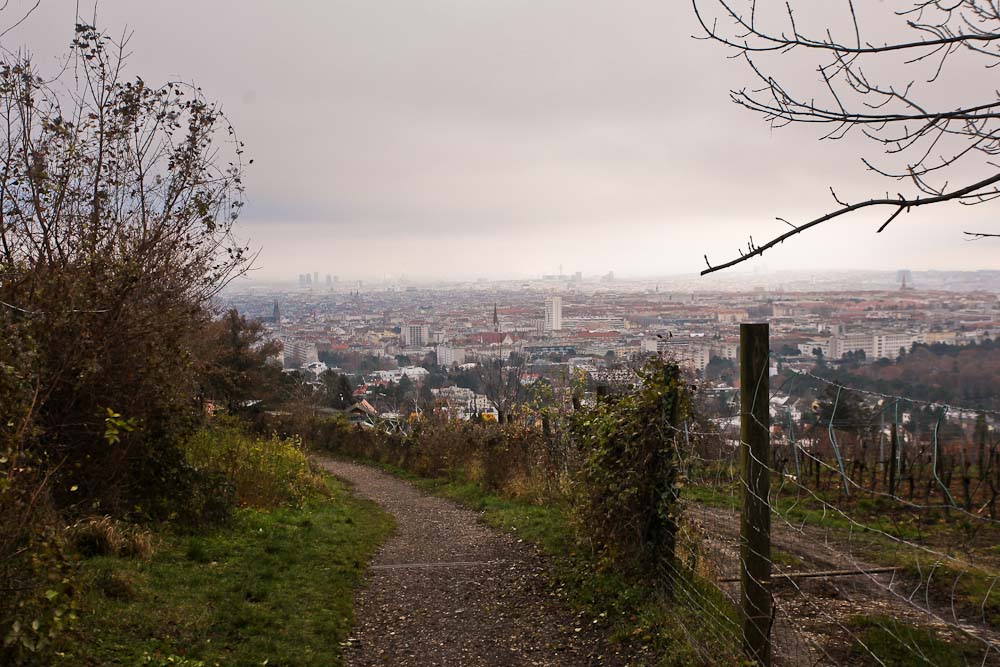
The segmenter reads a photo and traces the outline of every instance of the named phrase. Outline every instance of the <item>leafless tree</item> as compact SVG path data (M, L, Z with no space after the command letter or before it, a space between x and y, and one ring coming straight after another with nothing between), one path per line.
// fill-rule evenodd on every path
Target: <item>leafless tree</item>
M706 255L706 274L739 264L808 229L865 208L889 209L879 233L901 214L914 208L951 201L972 205L1000 197L1000 94L989 77L1000 62L1000 3L996 0L911 0L896 11L886 10L886 3L856 3L852 0L842 0L837 6L841 16L827 16L832 4L802 6L794 0L691 0L706 39L721 43L746 62L758 85L731 92L732 101L765 117L775 128L798 122L824 126L823 138L835 140L860 132L883 154L881 159L862 157L865 166L877 174L906 184L907 191L851 202L845 201L831 188L835 207L824 215L798 224L779 218L791 229L763 243L751 239L735 259L712 265ZM776 70L787 64L816 66L811 86L802 87ZM970 241L997 235L970 231Z
M231 233L242 203L242 148L220 109L191 84L154 85L126 75L127 40L114 41L91 25L77 24L66 68L54 77L42 72L24 52L0 58L0 335L19 330L32 355L19 370L37 390L26 415L11 418L0 396L0 414L4 421L31 422L36 445L54 458L89 464L93 477L80 482L80 492L111 495L141 488L132 474L171 443L197 391L192 351L208 319L212 297L231 279L246 269L252 257ZM112 449L105 442L110 414L120 414L137 426Z
M523 382L527 365L527 356L512 347L505 349L502 343L495 351L479 361L478 370L485 394L497 412L499 423L507 423L513 409L524 397L525 393Z

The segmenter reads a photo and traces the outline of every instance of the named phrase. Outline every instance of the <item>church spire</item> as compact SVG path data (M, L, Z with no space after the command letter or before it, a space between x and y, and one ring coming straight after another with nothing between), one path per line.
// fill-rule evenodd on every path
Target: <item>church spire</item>
M494 332L499 332L500 328L498 314L497 305L498 304L494 303L493 320Z

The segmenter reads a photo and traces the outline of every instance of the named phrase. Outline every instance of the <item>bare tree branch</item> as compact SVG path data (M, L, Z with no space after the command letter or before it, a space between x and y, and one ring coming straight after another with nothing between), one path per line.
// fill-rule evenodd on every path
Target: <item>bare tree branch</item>
M762 245L755 245L751 237L747 253L740 252L742 256L713 267L705 256L708 268L700 273L704 275L728 268L762 254L767 250L804 231L830 220L861 209L880 206L891 206L897 209L879 229L880 232L897 216L902 212L912 208L929 205L951 200L956 200L983 189L1000 183L1000 173L987 179L952 192L933 197L912 199L892 198L872 199L843 207L798 226ZM1000 190L994 188L985 194L1000 194Z
M774 128L799 123L827 125L831 128L821 138L839 141L854 129L875 145L880 158L861 156L865 167L883 177L907 182L920 193L916 197L872 198L850 206L833 194L839 208L798 226L782 220L793 229L759 246L752 239L736 259L713 267L706 257L707 274L740 263L807 229L863 208L887 205L895 210L878 231L910 208L953 200L968 205L987 202L999 196L996 156L1000 154L1000 92L987 79L961 71L951 75L962 80L964 89L980 93L976 102L943 99L928 87L944 76L946 62L961 49L969 55L961 64L980 62L986 70L1000 66L1000 4L995 0L912 0L912 6L893 12L880 5L866 5L864 10L898 20L898 39L866 39L852 0L846 1L840 38L831 27L799 21L801 15L811 19L816 12L796 12L795 0L733 0L691 0L705 39L722 44L745 61L758 85L729 92L734 103L762 115ZM817 75L816 90L799 90L809 85L772 71L777 61L792 67L810 66ZM963 187L949 186L948 174L960 162L964 173L980 173ZM787 57L796 49L819 59Z

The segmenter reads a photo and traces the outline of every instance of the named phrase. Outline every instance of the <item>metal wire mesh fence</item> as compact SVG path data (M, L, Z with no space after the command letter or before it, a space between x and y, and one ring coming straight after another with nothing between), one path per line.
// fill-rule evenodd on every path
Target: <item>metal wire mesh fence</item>
M1000 665L1000 525L996 506L1000 485L1000 444L995 427L998 414L859 390L802 371L777 373L765 362L754 378L743 377L743 403L754 403L766 393L765 413L748 411L736 395L700 423L678 426L686 444L683 534L692 569L712 591L693 602L702 617L745 648L755 642L746 618L747 584L768 591L770 655L748 654L759 662L780 665ZM749 548L745 524L741 538L740 518L754 502L768 507L769 537L766 547ZM763 455L740 434L740 423L750 419L769 435L769 448ZM766 492L748 470L766 470Z

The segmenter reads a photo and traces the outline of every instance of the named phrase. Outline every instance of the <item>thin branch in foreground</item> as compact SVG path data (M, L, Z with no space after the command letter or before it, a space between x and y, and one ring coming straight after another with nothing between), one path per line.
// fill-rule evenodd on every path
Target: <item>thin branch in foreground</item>
M890 222L903 210L953 200L959 200L963 197L1000 183L1000 174L996 174L988 178L951 192L925 198L906 199L901 197L872 199L840 208L796 227L761 245L752 245L747 253L740 251L740 257L701 271L701 276L728 268L762 254L767 250L783 242L787 239L806 230L833 219L864 208L886 206L892 206L898 209L881 228Z
M873 143L878 156L860 154L864 167L881 177L909 183L913 190L909 198L874 198L854 204L844 200L831 188L836 208L827 214L800 225L778 217L789 229L766 244L742 243L737 258L715 267L708 261L703 275L749 260L790 237L829 220L866 207L887 207L879 232L913 207L953 200L968 206L1000 199L1000 167L994 158L1000 154L1000 92L987 78L971 76L970 67L1000 68L1000 0L899 0L907 7L886 9L881 20L875 12L868 17L878 25L879 41L866 37L852 0L845 0L841 20L809 17L812 4L805 0L690 0L701 29L700 37L727 46L729 57L743 59L752 77L752 85L730 90L731 101L762 116L772 129L803 123L823 128L821 140L840 140L853 131ZM944 77L963 83L962 90L976 96L941 95L929 86ZM959 163L979 171L962 182L982 181L954 191L948 183ZM996 237L1000 234L965 232L967 241ZM818 79L791 76L798 68L819 74ZM956 61L961 70L945 63L961 51L969 55ZM775 69L779 59L792 69Z

